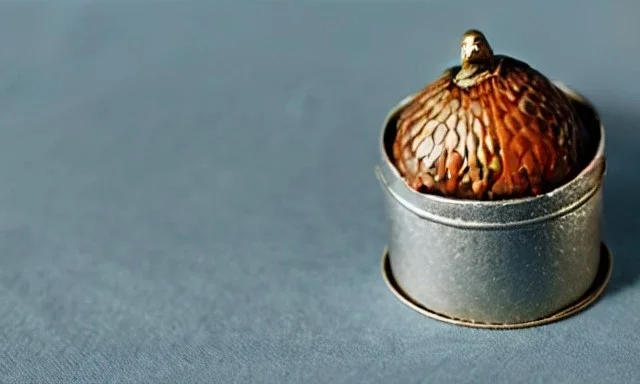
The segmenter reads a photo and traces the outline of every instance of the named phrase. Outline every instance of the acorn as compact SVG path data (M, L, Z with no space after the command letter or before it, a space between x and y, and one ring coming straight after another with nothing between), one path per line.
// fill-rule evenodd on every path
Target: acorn
M393 161L399 173L410 187L419 192L454 198L481 200L495 200L536 196L552 191L576 176L580 169L584 130L577 112L566 94L542 74L524 62L505 55L495 55L484 34L477 30L469 30L463 36L461 44L461 65L449 68L437 79L418 92L401 112L397 121L397 131L393 146Z

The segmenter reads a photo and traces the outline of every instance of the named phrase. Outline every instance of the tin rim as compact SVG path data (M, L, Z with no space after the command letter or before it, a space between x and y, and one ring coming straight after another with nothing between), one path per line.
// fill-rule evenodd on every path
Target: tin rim
M389 249L385 248L382 256L381 267L382 275L387 286L397 299L415 311L427 317L447 323L471 328L492 329L496 330L519 329L545 325L565 319L578 313L586 309L596 302L603 294L610 280L613 267L613 257L609 249L604 242L601 242L600 249L600 263L598 269L597 275L589 289L584 293L582 297L573 303L549 316L535 320L517 323L492 323L476 322L469 320L451 317L444 314L433 311L425 307L405 293L397 283L393 275L390 264L390 257Z
M390 111L385 119L379 139L382 163L376 167L376 175L385 190L396 201L414 214L428 220L450 226L481 229L512 227L527 225L561 216L579 207L591 198L601 187L603 178L606 172L605 143L605 131L597 111L588 99L559 81L553 83L568 96L581 115L583 124L596 136L591 151L590 159L577 176L555 189L539 196L490 201L460 199L421 193L412 190L402 178L389 156L389 135L396 131L390 128L399 114L412 100L415 95L410 95L402 100Z

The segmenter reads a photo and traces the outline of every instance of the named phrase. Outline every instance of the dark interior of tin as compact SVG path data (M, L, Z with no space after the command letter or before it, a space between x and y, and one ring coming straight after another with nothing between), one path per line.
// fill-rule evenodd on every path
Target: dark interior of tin
M600 140L600 121L598 116L592 107L586 103L571 97L573 105L580 117L585 130L584 155L582 159L577 173L581 172L593 159L596 154ZM389 119L383 135L383 143L388 160L395 166L393 159L393 144L396 134L398 117L404 108L399 108Z
M599 118L593 107L583 102L573 99L572 100L573 105L580 117L585 130L585 144L584 146L585 150L580 169L581 170L589 164L593 159L597 152L601 136L600 127L601 123Z

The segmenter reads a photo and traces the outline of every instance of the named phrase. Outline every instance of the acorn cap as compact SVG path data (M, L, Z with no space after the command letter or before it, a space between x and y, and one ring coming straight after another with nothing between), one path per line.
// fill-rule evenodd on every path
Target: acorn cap
M439 78L418 92L400 114L393 149L393 160L398 170L410 187L420 192L467 199L500 199L533 196L551 191L575 176L579 170L582 129L580 119L567 96L547 78L524 62L502 55L495 55L485 36L478 30L469 30L464 34L461 44L461 65L447 69Z

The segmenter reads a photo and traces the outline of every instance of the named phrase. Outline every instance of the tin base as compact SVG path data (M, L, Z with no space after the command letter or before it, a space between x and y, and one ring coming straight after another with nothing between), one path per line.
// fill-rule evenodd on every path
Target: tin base
M578 301L554 314L537 320L520 323L483 323L450 317L446 315L432 311L424 307L411 298L399 287L394 278L391 270L388 249L385 249L382 259L382 274L388 287L397 298L412 309L428 317L441 321L457 325L475 328L494 329L511 329L524 328L538 326L561 320L577 313L585 309L596 301L603 293L610 279L612 270L612 256L609 249L603 242L601 245L601 259L597 275L592 285Z

